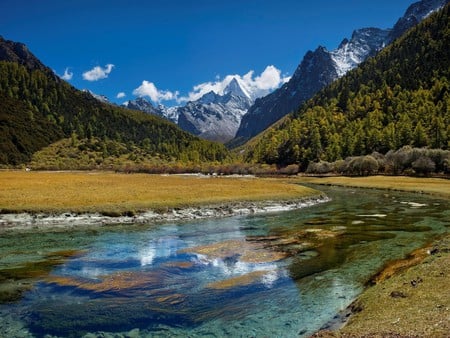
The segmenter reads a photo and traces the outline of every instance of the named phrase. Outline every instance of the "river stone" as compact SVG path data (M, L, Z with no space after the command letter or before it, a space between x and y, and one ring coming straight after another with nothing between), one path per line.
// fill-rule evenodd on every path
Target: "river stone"
M394 298L407 298L407 295L400 291L392 291L390 294L391 297Z
M140 332L139 328L136 328L132 330L127 333L126 336L128 338L139 338L140 336Z

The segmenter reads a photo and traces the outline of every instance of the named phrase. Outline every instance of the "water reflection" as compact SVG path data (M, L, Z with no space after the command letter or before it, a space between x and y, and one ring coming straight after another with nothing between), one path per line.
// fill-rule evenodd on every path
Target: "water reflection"
M142 335L185 336L270 336L297 337L301 331L303 336L319 328L352 301L372 274L389 260L401 257L446 230L450 214L443 202L425 196L353 189L320 187L333 197L333 202L298 211L156 226L116 227L95 231L82 231L22 234L27 240L15 240L18 236L14 234L0 238L0 294L5 295L20 284L27 283L26 288L0 306L0 335L13 327L23 333L41 336L47 334L78 337L90 332L126 332L138 328ZM41 264L47 268L32 270Z

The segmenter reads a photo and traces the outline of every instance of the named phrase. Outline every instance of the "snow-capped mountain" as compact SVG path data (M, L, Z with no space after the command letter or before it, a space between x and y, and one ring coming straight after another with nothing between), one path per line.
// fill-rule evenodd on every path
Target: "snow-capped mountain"
M413 4L408 8L403 17L399 19L393 28L390 35L390 39L393 40L401 36L405 32L412 27L416 25L431 14L436 11L444 7L448 3L450 2L449 0L424 0Z
M248 92L241 86L236 78L233 78L224 90L222 96L212 91L204 95L199 99L193 102L189 102L183 107L177 108L178 116L178 125L183 129L201 137L210 140L222 142L226 142L233 139L240 124L241 119L253 102Z
M433 12L443 7L449 0L423 0L410 6L403 17L399 19L392 29L366 28L355 30L350 40L344 39L336 50L329 51L323 47L319 47L314 51L307 52L291 79L281 87L265 97L256 100L254 104L243 117L233 144L240 144L259 133L284 116L299 108L301 104L310 98L321 89L357 66L369 57L374 55L383 48L410 28L414 26Z
M212 91L205 94L197 100L188 102L185 106L177 107L166 107L160 104L156 108L152 103L141 97L124 103L124 106L130 109L140 110L144 112L161 116L177 124L183 129L205 139L222 142L226 142L234 138L242 117L253 103L250 95L243 87L236 78L233 78L225 88L222 95L216 93Z
M157 107L158 111L159 111L161 116L175 123L176 125L178 122L179 115L178 110L179 106L171 107L167 107L161 104L160 103Z
M233 78L223 91L223 95L231 94L237 97L242 97L246 98L251 99L252 95L246 90L243 87L236 78Z
M152 103L142 97L138 97L137 99L128 101L123 104L123 106L129 109L138 110L145 112L149 114L152 114L163 117L177 124L178 118L177 107L166 107L162 105L159 105L155 108Z
M373 56L387 44L389 40L390 30L386 30L375 28L362 28L354 31L350 40L346 39L343 40L338 48L330 52L331 57L335 64L335 66L338 77L342 76L350 70L354 68L370 56Z
M81 91L89 94L96 99L101 102L110 104L111 103L108 98L104 95L100 95L93 92L87 89L84 89Z

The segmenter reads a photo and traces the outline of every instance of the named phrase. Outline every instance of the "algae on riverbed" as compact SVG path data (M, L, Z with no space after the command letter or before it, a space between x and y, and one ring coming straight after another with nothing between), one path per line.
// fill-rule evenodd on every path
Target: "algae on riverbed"
M60 229L51 234L43 231L9 232L0 242L6 258L22 249L25 261L38 252L52 252L59 244L64 246L60 249L88 250L54 269L46 278L38 278L31 291L19 302L0 305L0 335L14 325L2 318L13 312L16 320L25 323L30 333L41 335L78 336L102 331L114 334L137 330L144 335L189 336L202 335L231 336L273 336L296 337L311 334L352 302L362 289L365 282L390 259L401 258L445 231L450 212L440 200L424 195L323 187L332 201L306 209L282 213L264 214L159 225L127 225L99 228L92 234L78 229ZM11 267L17 266L17 259L8 258L0 262ZM253 257L240 249L246 246L256 250ZM281 253L287 257L274 261L272 254ZM30 252L24 250L24 241L30 244Z

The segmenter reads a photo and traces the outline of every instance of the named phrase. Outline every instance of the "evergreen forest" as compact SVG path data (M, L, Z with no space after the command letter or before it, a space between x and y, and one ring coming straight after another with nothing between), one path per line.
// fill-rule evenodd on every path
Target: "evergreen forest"
M238 149L231 153L222 144L206 141L181 130L174 124L160 117L101 102L87 92L78 90L57 76L28 51L24 45L0 39L0 46L5 56L0 63L0 167L15 167L27 165L41 169L120 169L125 171L168 172L198 171L230 173L295 174L300 171L319 174L330 173L365 175L380 172L396 174L412 172L417 174L446 173L450 172L450 5L446 5L441 11L435 13L380 52L321 91L296 111L285 117Z
M104 156L115 155L115 150L108 146L112 140L126 148L136 146L142 148L148 156L166 161L199 162L205 161L209 162L222 161L228 156L228 152L223 145L202 140L180 129L170 122L156 116L100 102L87 92L79 91L53 74L51 70L40 67L32 69L16 62L0 61L0 165L17 165L29 162L34 153L56 141L65 138L89 139L96 138L100 141Z
M247 143L244 156L247 161L285 166L297 163L304 172L310 163L333 162L357 156L392 153L406 146L413 148L430 148L448 150L450 146L450 23L449 14L450 8L448 4L444 9L434 14L383 50L375 57L369 59L359 67L321 91L294 113L289 115ZM443 156L448 156L447 150Z

